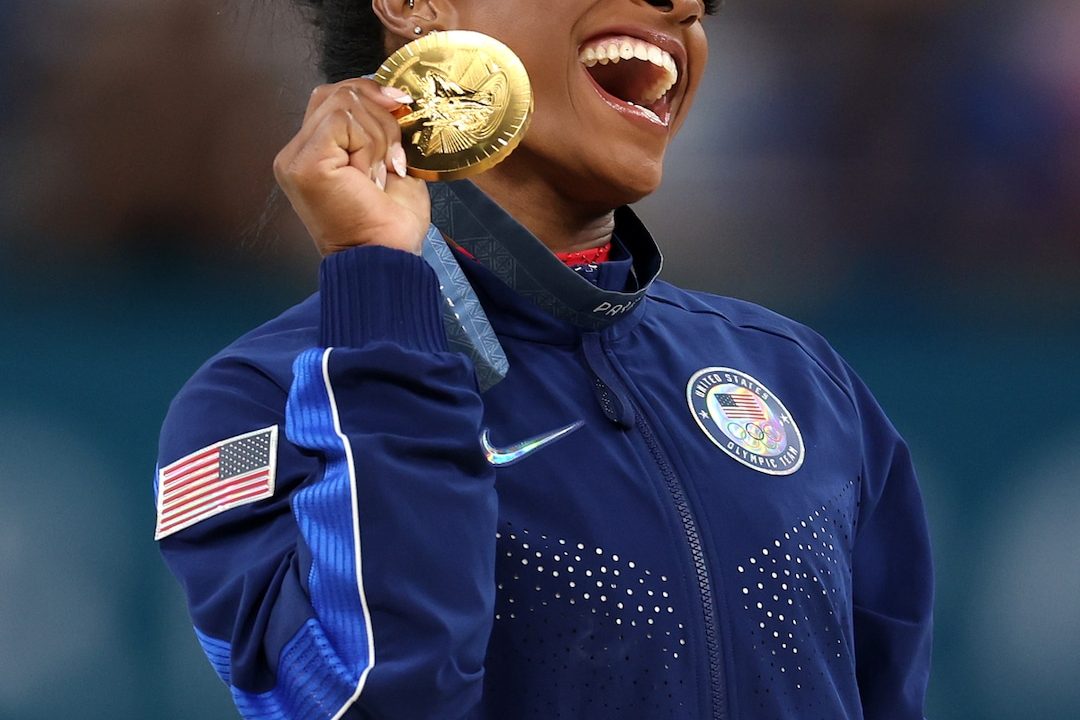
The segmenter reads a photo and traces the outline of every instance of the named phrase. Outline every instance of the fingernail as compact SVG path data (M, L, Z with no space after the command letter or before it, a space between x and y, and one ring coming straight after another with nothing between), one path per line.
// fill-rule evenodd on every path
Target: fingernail
M407 159L404 149L400 143L393 143L389 154L392 166L399 177L404 178L407 176Z
M405 92L395 87L389 86L384 86L379 89L384 95L401 104L409 105L414 102L412 97Z
M384 163L379 163L377 171L376 184L381 190L385 190L388 171Z

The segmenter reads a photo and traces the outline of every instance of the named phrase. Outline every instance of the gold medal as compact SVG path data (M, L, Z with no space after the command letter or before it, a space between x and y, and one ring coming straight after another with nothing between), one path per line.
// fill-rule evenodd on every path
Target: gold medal
M398 117L410 175L431 181L459 179L483 172L507 157L521 141L531 118L533 99L530 81L522 62L507 46L491 37L474 31L453 30L433 33L405 45L388 58L376 72L375 81L384 86L392 86L409 94L415 100L406 113Z

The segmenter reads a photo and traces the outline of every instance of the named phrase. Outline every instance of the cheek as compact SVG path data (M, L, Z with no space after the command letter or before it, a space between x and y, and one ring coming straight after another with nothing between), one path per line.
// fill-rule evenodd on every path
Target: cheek
M566 51L561 48L556 48L539 41L524 46L524 51L518 53L526 67L533 87L534 96L538 110L543 110L542 105L564 102L566 98L569 73Z
M672 128L677 131L681 126L692 106L697 90L704 75L708 60L708 42L703 28L698 23L688 36L687 50L689 59L687 71L687 87Z

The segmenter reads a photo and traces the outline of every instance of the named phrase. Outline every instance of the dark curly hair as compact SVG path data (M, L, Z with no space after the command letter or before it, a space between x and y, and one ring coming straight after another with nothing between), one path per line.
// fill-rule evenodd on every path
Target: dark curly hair
M385 58L383 26L374 12L370 1L360 0L295 0L302 7L308 9L310 19L316 30L319 53L319 69L328 81L332 83L361 75L375 72Z
M364 0L294 0L309 11L310 19L316 30L320 58L318 67L329 83L337 82L352 77L375 72L384 59L384 40L382 24L372 9L371 2ZM705 0L705 12L710 15L718 12L725 0Z

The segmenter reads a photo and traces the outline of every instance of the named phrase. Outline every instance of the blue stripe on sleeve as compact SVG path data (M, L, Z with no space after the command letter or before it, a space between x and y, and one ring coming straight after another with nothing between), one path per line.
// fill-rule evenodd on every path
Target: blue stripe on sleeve
M246 720L316 720L333 716L352 699L352 687L336 680L327 683L328 675L347 677L351 674L342 664L318 622L314 618L303 625L294 638L283 648L278 668L280 684L271 691L257 694L230 687L236 707ZM196 635L204 651L218 675L226 684L230 684L230 643L203 634L196 628ZM280 678L287 678L285 683L280 682Z
M311 604L317 617L308 620L282 649L277 668L276 683L271 691L255 694L231 686L233 700L245 720L299 720L338 719L359 696L374 661L374 644L361 575L359 521L351 445L341 430L327 368L331 349L315 349L303 352L294 362L294 381L286 408L286 432L292 443L320 452L326 460L323 475L293 495L292 508L301 534L313 557L308 583ZM208 636L196 629L197 638L219 677L230 685L231 644Z
M221 680L227 685L231 685L231 667L230 663L231 651L231 643L205 635L195 626L195 634L205 654Z
M318 621L313 618L304 624L293 640L283 648L278 668L278 684L272 691L259 694L248 693L232 687L233 700L245 720L317 720L330 717L338 717L354 698L354 686L343 680L356 676L354 670L344 667Z
M365 679L375 661L371 622L362 584L358 507L351 445L341 429L327 366L332 349L316 349L301 352L294 364L294 380L286 410L286 432L294 444L320 452L326 461L323 477L300 490L293 496L293 510L302 536L312 555L313 561L308 583L311 601L321 627L340 662L327 666L324 684L333 680L347 684L352 700L359 696ZM279 674L279 684L288 679Z

